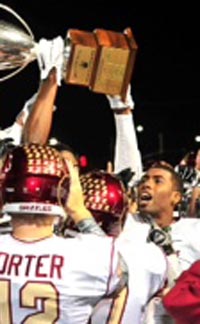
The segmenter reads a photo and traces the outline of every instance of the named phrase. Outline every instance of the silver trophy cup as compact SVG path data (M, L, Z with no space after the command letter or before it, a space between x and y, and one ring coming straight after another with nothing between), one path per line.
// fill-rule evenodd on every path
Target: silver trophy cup
M20 22L23 26L25 30L22 29L10 23L0 20L0 71L11 70L15 70L0 78L0 82L8 79L15 75L27 66L31 62L37 58L36 51L36 45L33 34L29 27L23 19L13 10L7 6L0 4L0 9L5 10L15 16Z

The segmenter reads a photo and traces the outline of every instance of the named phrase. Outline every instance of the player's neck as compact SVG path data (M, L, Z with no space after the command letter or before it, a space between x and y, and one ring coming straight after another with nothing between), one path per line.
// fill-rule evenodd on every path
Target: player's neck
M158 217L154 217L154 218L156 222L159 226L159 227L164 228L168 227L169 226L174 222L173 214L171 211L167 213L166 212L164 213L160 213Z
M13 236L18 239L28 241L32 241L41 239L52 236L53 234L53 230L52 226L48 225L44 226L39 226L39 227L35 225L24 225L17 226L13 228Z

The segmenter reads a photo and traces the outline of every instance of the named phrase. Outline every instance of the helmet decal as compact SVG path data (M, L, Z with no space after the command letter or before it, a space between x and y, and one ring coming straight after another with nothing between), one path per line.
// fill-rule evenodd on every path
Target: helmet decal
M121 181L115 176L103 171L92 171L85 174L83 174L80 178L84 196L85 202L86 207L92 211L96 211L104 213L108 213L116 217L121 217L127 204L126 194L125 193L125 189Z

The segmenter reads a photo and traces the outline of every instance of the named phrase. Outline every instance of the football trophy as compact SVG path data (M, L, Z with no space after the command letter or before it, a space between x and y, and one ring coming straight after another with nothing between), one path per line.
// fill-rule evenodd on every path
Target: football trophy
M110 95L120 95L122 99L125 98L127 88L132 76L137 51L138 47L134 38L131 28L127 28L122 32L118 32L102 29L96 29L91 32L77 29L70 29L66 31L66 35L64 41L63 64L62 79L67 84L77 85L87 87L92 91ZM22 24L23 29L3 20L0 20L0 71L5 71L10 70L9 74L0 77L0 82L7 80L18 73L30 63L37 60L39 53L39 47L35 40L32 31L24 20L12 9L0 3L0 8L13 15Z

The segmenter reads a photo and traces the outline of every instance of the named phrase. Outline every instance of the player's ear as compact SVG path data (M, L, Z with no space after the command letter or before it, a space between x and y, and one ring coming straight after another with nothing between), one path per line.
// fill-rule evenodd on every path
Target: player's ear
M173 194L172 199L172 203L174 207L178 205L181 201L182 200L182 196L180 192L178 191L174 191Z

